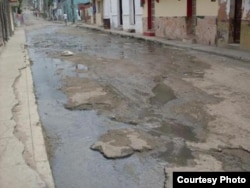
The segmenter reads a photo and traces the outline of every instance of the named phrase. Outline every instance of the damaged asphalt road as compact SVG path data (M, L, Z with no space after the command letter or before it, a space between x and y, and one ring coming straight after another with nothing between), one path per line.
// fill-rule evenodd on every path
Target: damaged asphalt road
M127 187L162 187L170 182L166 177L174 170L250 170L250 129L249 125L250 117L250 88L246 87L250 79L250 65L242 62L212 55L167 47L135 40L67 26L59 25L46 25L41 29L27 29L29 52L33 64L32 68L40 116L47 136L47 143L51 161L52 170L57 187ZM68 50L74 53L70 56L62 56L61 53Z

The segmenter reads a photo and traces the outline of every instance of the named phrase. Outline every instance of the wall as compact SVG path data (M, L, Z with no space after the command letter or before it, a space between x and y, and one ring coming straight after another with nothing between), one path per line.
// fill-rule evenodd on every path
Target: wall
M243 5L242 17L241 28L241 36L240 45L242 48L250 50L250 0L244 0L242 1Z
M142 23L142 14L143 14L141 5L140 4L140 0L135 0L135 24L131 23L130 16L133 16L131 15L130 6L130 0L123 0L123 30L134 29L138 33L142 33L143 28Z
M197 0L196 3L196 15L199 16L213 16L217 17L219 7L218 0L216 0L213 2L210 0L203 0L201 1Z
M103 25L103 0L96 0L96 25L101 26Z
M148 3L147 0L145 0L145 3L142 7L142 11L143 15L142 16L143 18L147 18L148 17L147 6L148 6L147 3Z
M118 0L110 0L111 9L110 13L110 17L111 27L115 29L116 28L118 28L118 17L119 19L118 14Z
M180 0L182 1L174 0L160 0L159 3L155 2L155 17L182 17L186 16L186 10L187 4L186 0Z
M80 14L81 22L87 23L91 23L91 18L93 14L89 10L93 9L92 8L90 4L78 4L78 10L80 10Z
M103 17L106 19L110 18L110 13L111 9L110 5L111 7L110 0L103 0L104 8Z
M147 6L148 6L147 2L148 4L147 0L145 0L145 3L142 7L142 20L143 28L143 32L147 31L148 26L147 22L148 16Z
M219 0L218 5L219 5L217 21L217 45L220 46L224 46L228 44L229 40L229 22L230 4L230 0Z
M155 2L155 21L154 25L155 29L155 35L159 37L163 37L169 39L181 39L186 38L186 29L187 31L186 24L186 13L187 1L185 0L178 1L176 0L160 0L159 3Z
M206 0L207 1L201 1L197 0L196 3L196 19L195 36L197 43L200 43L210 45L215 45L217 41L217 18L219 7L219 5L218 0L214 1L214 2Z

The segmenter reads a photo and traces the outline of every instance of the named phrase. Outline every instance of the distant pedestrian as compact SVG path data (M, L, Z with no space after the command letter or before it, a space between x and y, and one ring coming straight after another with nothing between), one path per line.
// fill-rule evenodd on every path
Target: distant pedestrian
M38 10L36 8L35 12L36 20L38 17Z
M67 18L68 20L67 15L65 12L63 16L65 25L67 25L67 20L68 22Z

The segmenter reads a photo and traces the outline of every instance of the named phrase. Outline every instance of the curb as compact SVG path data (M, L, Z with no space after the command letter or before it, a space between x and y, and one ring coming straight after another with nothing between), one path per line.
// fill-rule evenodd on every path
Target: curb
M118 35L122 37L127 37L135 39L141 40L158 44L168 46L176 47L182 49L194 50L195 51L221 56L250 63L250 52L245 51L241 50L236 50L213 46L208 46L196 44L187 44L176 41L169 41L165 40L165 41L160 38L148 37L142 35L131 33L125 33L124 31L114 30L107 30L93 26L89 25L77 25L77 23L75 27L87 29L96 31L100 31L111 35Z
M0 163L0 187L40 187L53 188L55 187L53 177L48 158L45 146L43 133L35 97L33 87L33 81L27 49L25 47L25 42L26 40L24 28L18 28L15 33L6 45L0 55L1 79L1 93L0 98L1 114L0 118L1 122L0 129L1 148L0 153L1 158Z
M33 151L33 156L36 164L36 168L35 169L46 184L47 188L55 188L55 185L49 160L47 152L45 137L42 125L39 114L38 113L38 108L37 101L35 96L34 87L34 83L31 70L31 64L28 51L25 47L24 53L25 51L26 61L26 69L24 70L26 74L26 79L28 90L28 96L30 108L29 113L31 114L30 117L30 122L32 126L30 126L31 132L32 132L31 136L32 142L34 146Z

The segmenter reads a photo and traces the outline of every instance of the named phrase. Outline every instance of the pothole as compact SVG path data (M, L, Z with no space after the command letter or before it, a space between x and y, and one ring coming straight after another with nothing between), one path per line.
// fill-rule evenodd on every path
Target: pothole
M250 171L250 152L241 148L224 148L220 150L212 150L211 152L213 157L214 157L223 163L223 169L226 171Z
M152 90L155 96L150 98L150 104L152 105L156 105L161 106L174 99L176 99L176 97L174 93L174 92L171 87L168 86L163 83L161 83L157 85L152 89L154 90Z

